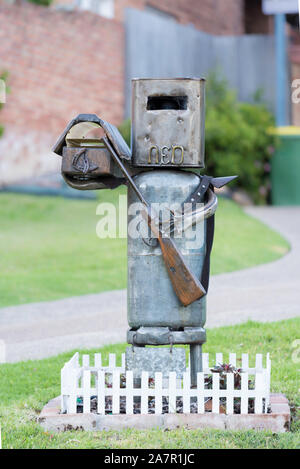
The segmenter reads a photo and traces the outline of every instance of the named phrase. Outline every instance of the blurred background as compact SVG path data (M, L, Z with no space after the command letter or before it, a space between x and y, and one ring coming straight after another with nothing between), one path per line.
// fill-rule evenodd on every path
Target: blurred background
M100 240L96 237L96 209L98 201L113 202L118 209L118 195L127 193L125 188L109 191L75 191L65 185L60 175L61 158L51 152L51 148L70 120L80 113L94 113L117 126L130 145L131 77L171 77L202 76L207 79L206 126L206 174L217 176L238 174L239 178L223 194L228 200L221 200L212 263L212 274L236 270L276 259L288 251L288 243L278 235L244 213L239 206L258 204L300 205L300 169L299 146L300 107L297 81L300 76L300 45L298 0L13 0L0 0L0 75L7 85L6 102L0 105L0 263L2 275L0 279L0 306L50 300L126 287L126 239ZM92 200L67 200L74 197ZM40 197L54 195L63 197Z
M71 119L81 113L93 113L119 127L130 145L131 78L136 77L206 77L206 167L201 173L213 176L239 175L237 179L219 194L207 314L208 341L205 352L229 352L272 353L272 391L285 393L295 414L299 406L299 364L294 357L299 341L299 319L286 320L299 316L300 292L300 44L298 0L0 0L0 360L22 364L0 366L0 416L5 447L93 447L106 444L95 435L58 438L35 427L36 415L46 402L59 394L60 369L71 356L70 350L96 350L109 343L102 353L125 351L127 299L127 240L123 237L99 239L95 230L100 219L99 202L112 203L118 220L127 211L119 207L120 194L126 200L126 186L114 190L76 191L67 186L60 175L61 158L50 150ZM297 433L268 437L239 432L230 436L198 436L196 445L231 447L300 447ZM107 445L143 445L150 441L153 447L183 447L187 435L176 432L176 441L167 433L163 444L162 434L135 437L123 439L110 437ZM47 361L22 363L52 356ZM7 92L3 103L3 82ZM294 416L293 428L300 428Z
M95 113L121 128L126 138L130 139L129 122L122 123L130 117L131 77L168 77L203 76L207 78L206 172L215 175L236 173L241 176L235 185L242 190L242 195L236 195L245 203L271 203L271 159L280 140L268 131L274 124L274 116L279 126L300 126L300 105L293 104L291 98L291 84L300 74L300 39L297 0L116 0L0 0L0 72L10 90L7 100L0 113L2 136L0 140L0 188L20 190L20 185L59 191L62 183L58 176L60 162L58 157L51 153L51 147L68 122L80 112ZM293 198L284 197L280 193L276 203L299 203L299 193ZM272 15L273 10L285 13ZM273 184L278 183L275 173Z

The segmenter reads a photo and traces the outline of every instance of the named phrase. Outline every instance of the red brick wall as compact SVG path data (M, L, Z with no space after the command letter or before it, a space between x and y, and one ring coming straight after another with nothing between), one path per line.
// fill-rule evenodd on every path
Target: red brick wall
M50 124L50 129L56 132L70 117L80 111L96 112L116 124L122 119L123 93L123 27L118 22L105 19L99 16L84 12L59 12L25 3L20 6L0 7L0 69L7 69L10 73L11 93L2 115L7 123L32 125L36 128L47 129Z
M0 180L11 180L15 178L14 169L17 169L17 178L29 176L33 173L52 168L55 158L49 159L49 149L70 119L80 112L96 113L114 124L120 123L123 118L123 105L124 33L122 24L87 12L67 12L48 9L25 2L18 5L0 4L0 70L8 70L11 91L0 114L0 119L5 125L5 137L0 140Z
M179 22L185 24L192 23L198 29L211 34L222 35L236 35L244 33L244 0L151 0L147 1L143 0L142 3L158 8L177 17Z
M229 35L243 34L245 29L244 26L244 0L114 0L115 10L115 19L123 21L125 8L128 7L139 9L145 9L147 5L156 8L175 17L177 21L183 24L194 24L196 28L212 34ZM69 4L74 0L54 0L55 4Z
M179 22L186 24L191 23L201 30L214 34L240 34L244 33L243 0L115 0L115 20L109 20L89 12L77 11L63 11L56 8L60 4L70 4L70 0L55 0L51 8L40 7L23 0L17 0L15 4L10 5L4 0L0 0L0 70L8 70L11 92L0 114L0 119L5 125L5 137L0 139L0 184L47 171L58 167L58 160L49 150L68 121L80 112L96 113L114 124L120 123L123 118L124 97L123 93L124 81L124 8L129 7L144 9L148 5L162 10L175 16Z

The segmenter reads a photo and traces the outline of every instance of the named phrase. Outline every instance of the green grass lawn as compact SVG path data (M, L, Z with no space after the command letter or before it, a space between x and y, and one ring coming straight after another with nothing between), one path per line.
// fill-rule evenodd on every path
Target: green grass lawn
M98 201L117 203L119 194L125 194L127 190L123 189L112 191L98 191L99 201L73 200L58 198L28 196L16 194L0 194L0 307L31 302L53 300L75 295L80 295L116 289L126 288L127 259L126 254L126 239L99 239L96 235L96 224L101 218L95 214ZM212 259L212 274L240 269L275 260L288 251L288 243L279 235L258 221L246 215L239 206L227 200L221 200L216 219L216 233Z
M38 414L47 401L60 394L60 369L71 356L71 352L47 359L13 364L0 365L0 421L2 428L2 440L4 448L142 448L172 449L219 448L300 448L300 422L295 409L291 432L283 434L273 434L269 432L241 431L237 432L212 430L200 431L178 429L173 431L163 432L157 429L146 431L128 430L104 432L67 432L60 434L52 434L44 431L36 422ZM272 377L271 381L272 391L285 393L294 409L300 406L299 391L300 384L299 375L299 363L293 362L293 341L299 338L300 318L280 322L264 324L249 322L245 324L208 330L208 336L205 351L213 354L222 350L225 360L227 353L234 351L239 357L243 353L249 353L252 365L256 353L271 353L272 365ZM103 347L100 351L106 359L109 352L124 352L126 344ZM93 353L97 350L92 350L87 353Z

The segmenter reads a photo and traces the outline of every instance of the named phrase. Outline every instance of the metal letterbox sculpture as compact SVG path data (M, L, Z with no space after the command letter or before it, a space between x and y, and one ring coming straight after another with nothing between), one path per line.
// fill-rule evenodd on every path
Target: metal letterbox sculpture
M94 115L82 114L69 123L53 150L62 156L62 174L69 185L79 190L114 188L121 184L128 185L128 227L136 215L132 208L139 204L143 223L137 224L137 235L128 234L128 324L127 342L133 346L126 351L126 367L133 370L136 380L140 378L141 371L163 371L166 376L170 370L181 374L185 369L185 350L172 347L176 344L189 344L190 350L191 384L196 384L197 372L202 370L202 345L206 340L205 324L206 316L206 297L209 281L209 263L214 231L214 214L217 208L217 199L213 187L222 187L235 177L215 178L199 175L199 168L204 168L205 90L205 79L133 79L132 153L116 128ZM159 346L170 345L169 350ZM92 133L98 132L97 139Z

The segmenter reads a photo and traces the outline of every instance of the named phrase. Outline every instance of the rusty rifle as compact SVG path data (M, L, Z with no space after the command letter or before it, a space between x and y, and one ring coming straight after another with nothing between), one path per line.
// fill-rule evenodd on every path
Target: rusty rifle
M183 257L176 246L174 242L170 237L164 236L159 226L155 222L155 218L151 212L150 206L143 196L133 180L111 143L107 137L103 137L102 140L104 144L111 154L112 157L121 170L127 180L144 206L145 208L143 215L155 238L157 238L161 248L163 258L174 290L178 298L183 305L187 306L204 296L206 292L200 281L195 276L188 268Z

